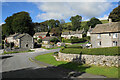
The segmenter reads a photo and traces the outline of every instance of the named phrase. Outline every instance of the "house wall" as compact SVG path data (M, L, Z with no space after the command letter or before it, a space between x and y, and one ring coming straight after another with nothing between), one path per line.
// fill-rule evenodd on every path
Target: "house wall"
M101 34L101 36L98 40L98 34L91 34L91 43L93 48L106 47L113 47L113 41L116 41L117 42L117 46L120 46L120 33L117 33L118 37L117 35L117 38L113 38L113 33L104 33L106 34ZM99 42L101 41L101 45L99 47L98 42Z
M76 34L73 36L80 38L82 38L82 34Z
M20 47L21 45L21 48L29 48L30 49L34 47L34 44L33 39L30 35L26 35L21 38L19 43L21 43Z
M90 32L87 32L87 36L90 36Z
M76 34L72 35L62 35L60 36L65 38L66 39L70 39L73 35L75 37L82 38L82 34Z
M43 44L49 44L49 41L42 41Z
M120 33L118 33L118 46L120 46Z

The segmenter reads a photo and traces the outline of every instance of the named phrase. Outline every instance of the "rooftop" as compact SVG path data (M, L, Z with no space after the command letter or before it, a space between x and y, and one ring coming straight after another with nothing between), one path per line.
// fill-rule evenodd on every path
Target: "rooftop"
M93 29L92 33L100 33L113 32L120 32L120 22L110 22L112 23L99 24L98 23L94 29Z

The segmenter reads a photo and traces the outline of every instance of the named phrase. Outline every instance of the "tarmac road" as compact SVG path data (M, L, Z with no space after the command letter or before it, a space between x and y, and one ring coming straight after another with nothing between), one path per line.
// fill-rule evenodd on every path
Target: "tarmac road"
M22 53L8 54L4 55L0 55L0 66L1 64L2 62L2 66L1 65L0 68L0 74L2 74L2 78L68 78L68 75L71 79L71 76L70 77L71 73L70 75L71 72L74 73L74 71L66 69L59 67L52 66L48 64L48 66L43 65L43 63L39 63L39 64L35 62L32 61L31 58L32 57L39 55L46 54L46 53L55 52L60 50L60 47L59 49L47 50L35 50L35 52ZM78 73L76 74L76 71L75 74L76 75L77 75L75 78L73 77L72 78L74 78L74 79L77 78L106 78L103 76L93 75L86 73ZM1 72L1 67L2 67L2 71Z

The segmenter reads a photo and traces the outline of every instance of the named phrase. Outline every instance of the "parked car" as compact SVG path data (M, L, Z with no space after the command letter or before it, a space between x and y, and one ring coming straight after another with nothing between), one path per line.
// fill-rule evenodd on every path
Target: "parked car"
M57 46L61 47L59 46L64 46L66 44L64 43L59 42L58 41Z
M86 47L90 47L92 44L91 43L87 43L86 46Z

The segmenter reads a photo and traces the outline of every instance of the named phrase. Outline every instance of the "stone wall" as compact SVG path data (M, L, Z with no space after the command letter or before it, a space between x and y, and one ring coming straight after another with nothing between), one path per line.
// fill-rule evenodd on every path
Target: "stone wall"
M67 54L59 52L57 57L55 58L59 61L66 61L71 62L69 61L74 61L87 64L92 65L106 66L110 66L108 67L114 66L118 67L118 62L119 58L118 60L119 57L117 56L112 56L98 55L87 55L73 54Z

